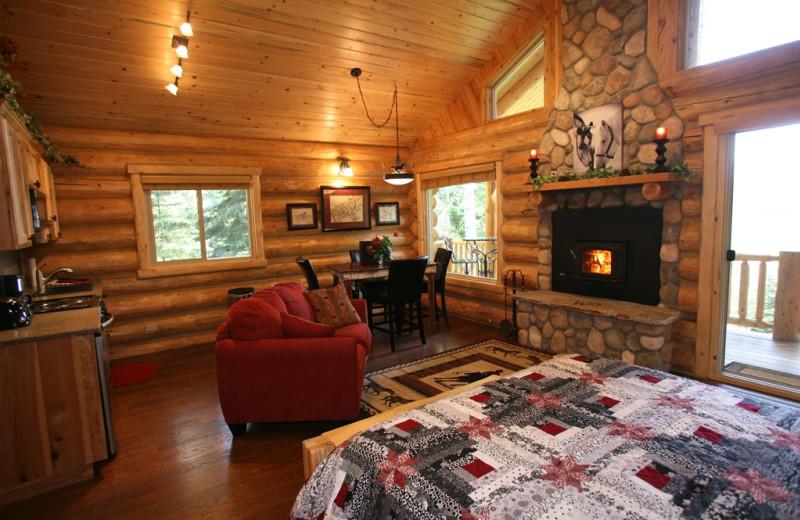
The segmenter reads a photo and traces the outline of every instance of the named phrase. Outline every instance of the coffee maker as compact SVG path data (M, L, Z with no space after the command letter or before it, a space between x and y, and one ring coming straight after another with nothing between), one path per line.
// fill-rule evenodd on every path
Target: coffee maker
M2 275L0 278L0 330L6 330L24 327L30 325L32 318L32 314L28 305L30 302L30 295L24 294L23 287L23 277L20 275Z

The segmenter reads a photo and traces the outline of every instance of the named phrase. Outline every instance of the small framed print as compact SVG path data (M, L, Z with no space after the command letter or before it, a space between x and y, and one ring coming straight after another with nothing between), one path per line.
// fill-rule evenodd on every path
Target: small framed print
M376 223L377 226L388 225L399 225L399 202L389 202L387 203L375 203Z
M311 229L315 229L318 227L317 216L317 204L286 204L287 218L287 224L288 230Z
M321 186L322 214L322 231L350 230L371 229L370 208L370 186L356 186L341 188L329 186Z

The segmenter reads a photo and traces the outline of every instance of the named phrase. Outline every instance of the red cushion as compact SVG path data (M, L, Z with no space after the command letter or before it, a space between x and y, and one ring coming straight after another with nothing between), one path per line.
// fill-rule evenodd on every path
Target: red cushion
M239 340L252 340L278 338L282 338L281 319L279 311L263 299L250 297L237 302L230 308L227 315L228 328L232 339Z
M314 310L305 295L305 288L300 284L296 282L285 282L272 287L278 293L285 304L287 313L311 321L316 321L315 318Z
M340 327L346 325L360 323L361 319L350 301L349 295L343 284L339 284L334 287L326 289L321 289L305 293L313 308L317 322L332 325L335 327Z
M257 292L251 297L256 298L260 298L266 301L271 304L274 308L280 312L287 312L286 306L278 291L277 291L272 288L268 288Z
M368 356L371 350L372 334L369 326L365 323L347 325L336 329L335 330L335 337L340 338L351 338L355 339L356 343L362 346Z
M310 321L285 313L281 313L281 324L284 337L291 338L316 338L333 337L335 333L335 327Z

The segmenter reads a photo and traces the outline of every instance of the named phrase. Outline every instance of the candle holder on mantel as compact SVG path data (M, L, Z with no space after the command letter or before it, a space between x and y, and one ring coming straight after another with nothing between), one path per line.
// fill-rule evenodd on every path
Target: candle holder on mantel
M534 180L538 175L538 170L537 172L539 159L538 157L536 158L529 158L528 160L530 164L530 176L531 180Z
M667 138L658 138L653 140L656 145L656 150L657 156L655 161L657 165L652 172L656 173L665 172L669 170L665 167L666 159L665 155L666 149L666 144L670 140Z

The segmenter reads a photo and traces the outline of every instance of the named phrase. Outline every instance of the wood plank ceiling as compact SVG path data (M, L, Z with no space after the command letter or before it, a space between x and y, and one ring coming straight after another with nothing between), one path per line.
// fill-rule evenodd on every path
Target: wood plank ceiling
M12 38L28 64L7 69L24 87L20 102L46 127L53 126L196 135L349 143L395 146L394 118L382 129L375 128L367 120L351 68L362 68L361 84L369 112L378 123L387 119L395 83L398 87L401 146L409 147L458 95L460 88L490 60L522 24L531 23L541 0L61 0L6 0L0 12L0 32ZM168 69L178 61L170 43L189 10L194 31L177 97L163 87L174 80Z

